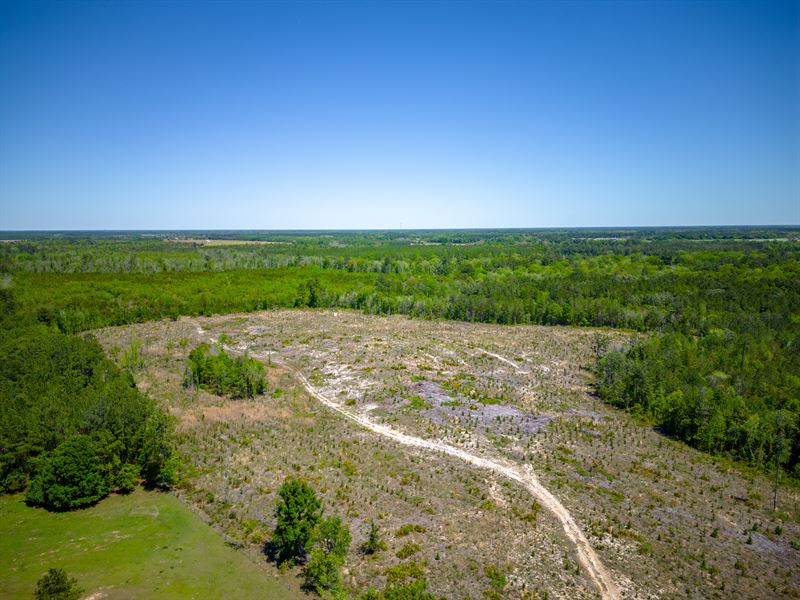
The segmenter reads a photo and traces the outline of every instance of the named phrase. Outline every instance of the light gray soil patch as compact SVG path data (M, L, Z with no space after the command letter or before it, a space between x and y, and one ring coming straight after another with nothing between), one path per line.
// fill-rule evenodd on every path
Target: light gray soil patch
M411 386L412 392L420 397L432 407L422 412L428 418L441 425L468 427L484 433L531 436L543 431L552 418L548 415L536 415L524 412L515 407L501 404L484 404L461 395L452 396L435 381L419 381Z

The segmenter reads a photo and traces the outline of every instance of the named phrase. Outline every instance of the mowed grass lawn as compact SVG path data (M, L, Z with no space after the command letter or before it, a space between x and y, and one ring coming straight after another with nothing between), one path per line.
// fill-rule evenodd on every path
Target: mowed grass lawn
M229 547L215 531L170 494L138 490L127 496L112 495L91 508L65 513L52 513L25 505L23 495L0 496L0 598L31 598L37 581L48 568L59 567L77 578L86 595L101 592L94 598L121 599L144 598L193 598L202 599L225 598L297 598L301 596L294 581L275 578L250 560L244 553Z

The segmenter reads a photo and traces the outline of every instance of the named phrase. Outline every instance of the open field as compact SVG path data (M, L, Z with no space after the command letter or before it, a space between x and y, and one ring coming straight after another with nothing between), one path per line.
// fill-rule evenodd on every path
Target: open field
M478 458L499 462L535 475L567 510L625 597L796 597L799 592L800 501L796 490L782 488L778 513L772 513L770 483L763 477L699 453L600 403L589 394L587 366L592 365L594 330L527 326L511 327L366 316L352 312L276 311L239 316L190 318L96 331L107 351L118 356L134 338L143 341L145 368L135 373L139 386L166 404L178 420L181 449L189 464L181 492L230 536L250 544L255 552L271 530L275 490L287 474L301 474L320 491L330 512L346 517L355 536L345 579L353 589L382 584L392 566L413 561L427 573L431 590L449 597L479 597L492 589L487 566L505 572L507 597L595 597L599 590L579 563L575 545L566 537L562 523L517 482L444 453L401 445L353 423L321 404L300 385L296 368L315 392L357 417L407 435L449 445ZM180 383L187 353L200 342L219 342L233 351L252 353L269 365L270 394L252 401L230 400L182 389ZM356 551L366 536L366 520L375 519L389 542L389 550L369 560ZM623 345L630 334L606 331L613 345ZM407 535L393 535L409 524L420 525Z
M231 598L230 591L236 589L236 598L292 598L302 596L294 579L285 575L279 579L267 572L244 554L233 549L210 527L178 501L173 495L139 490L128 496L111 496L93 507L68 513L54 513L26 506L20 495L0 497L0 565L0 596L4 598L31 598L38 578L50 567L60 567L76 578L91 599L176 598Z

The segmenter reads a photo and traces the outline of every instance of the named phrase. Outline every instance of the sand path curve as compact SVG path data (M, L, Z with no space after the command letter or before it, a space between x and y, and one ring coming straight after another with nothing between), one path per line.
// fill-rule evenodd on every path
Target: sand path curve
M404 445L448 454L480 468L493 471L524 486L541 505L555 516L560 523L565 534L575 547L578 563L597 589L604 600L620 600L621 596L618 588L584 534L570 513L552 493L543 486L529 467L524 467L495 459L489 459L472 454L462 449L437 440L429 440L405 434L380 423L375 422L365 415L353 412L333 401L316 389L301 371L274 356L251 352L250 356L262 360L269 358L272 363L282 366L290 371L310 395L326 406L350 420L375 433ZM225 346L225 351L240 354L243 350Z

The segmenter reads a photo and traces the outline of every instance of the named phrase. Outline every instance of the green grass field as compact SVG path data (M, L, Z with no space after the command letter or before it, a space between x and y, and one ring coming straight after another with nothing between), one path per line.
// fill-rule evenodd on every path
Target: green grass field
M61 567L78 580L86 595L103 592L95 598L119 599L138 598L299 598L301 594L291 576L287 580L275 578L250 560L244 553L229 547L217 533L170 494L138 491L128 496L111 495L92 508L66 513L54 513L26 506L21 495L0 497L0 598L31 598L38 578L50 567Z

